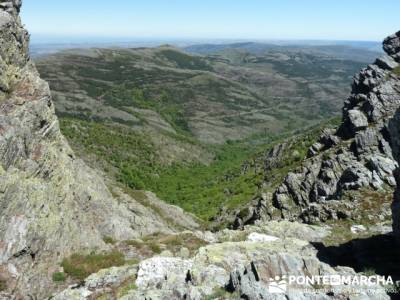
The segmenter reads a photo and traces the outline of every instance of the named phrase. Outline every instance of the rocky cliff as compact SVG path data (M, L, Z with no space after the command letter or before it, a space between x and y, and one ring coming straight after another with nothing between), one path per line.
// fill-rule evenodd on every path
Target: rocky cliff
M182 210L163 204L152 195L147 193L147 207L121 192L117 198L111 194L101 177L77 158L60 132L48 84L41 79L29 57L28 48L29 36L21 24L19 15L21 0L12 1L0 1L0 253L0 280L5 283L6 289L15 295L44 297L52 285L51 274L63 257L79 251L90 251L94 249L108 249L103 237L110 237L117 240L133 238L156 232L173 232L177 228L198 226L193 218L184 214ZM156 211L165 211L166 218Z
M355 76L350 97L344 102L342 123L337 130L329 129L325 130L319 141L310 148L307 158L298 169L288 174L281 185L270 196L254 201L246 217L238 216L235 222L235 227L261 219L284 219L311 222L325 221L329 219L347 218L360 212L355 208L356 204L349 201L343 201L347 192L366 189L391 191L396 185L394 173L398 166L398 128L394 124L397 117L397 111L400 106L400 74L399 70L400 56L399 38L400 32L383 40L383 45L386 55L378 59Z

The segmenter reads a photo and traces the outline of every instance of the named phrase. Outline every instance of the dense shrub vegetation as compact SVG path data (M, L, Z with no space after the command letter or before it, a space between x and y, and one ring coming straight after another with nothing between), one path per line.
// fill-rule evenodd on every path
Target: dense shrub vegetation
M64 272L70 276L75 279L82 280L91 274L95 273L102 269L107 268L114 266L122 266L125 262L124 256L122 253L115 251L103 254L99 254L93 253L88 255L78 254L74 254L69 257L64 259L61 265L64 269Z
M262 160L266 151L283 139L282 135L279 139L266 135L258 135L244 141L238 142L229 141L221 146L210 146L209 150L215 154L214 161L208 165L199 163L164 166L160 164L157 152L153 144L143 135L124 126L99 123L66 118L61 118L62 131L73 144L87 154L95 154L99 161L104 161L105 169L115 176L120 183L131 189L141 189L153 191L163 200L179 206L203 219L208 220L216 215L221 207L235 208L249 201L259 193L263 179L268 179L271 189L280 183L289 170L297 166L305 156L308 148L320 136L320 127L315 128L296 138L296 142L286 151L284 163L265 174ZM243 167L248 164L250 168Z
M56 272L52 274L52 280L55 282L64 282L66 280L66 276L64 272Z

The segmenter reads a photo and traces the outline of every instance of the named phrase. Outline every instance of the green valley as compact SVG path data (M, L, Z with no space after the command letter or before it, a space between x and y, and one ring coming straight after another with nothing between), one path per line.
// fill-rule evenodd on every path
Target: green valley
M343 98L348 92L347 80L362 65L358 60L365 60L365 53L358 58L353 49L353 60L347 60L338 53L336 57L317 50L276 49L263 52L239 49L229 49L205 55L189 54L167 45L159 48L69 50L41 58L36 62L41 75L50 83L62 131L76 152L92 166L99 169L126 189L153 191L166 202L177 205L209 222L223 210L238 209L255 197L276 187L288 171L296 167L305 155L308 148L319 135L320 125L338 114ZM287 150L285 163L266 173L263 164L263 157L276 143L305 130ZM261 185L266 178L270 185Z

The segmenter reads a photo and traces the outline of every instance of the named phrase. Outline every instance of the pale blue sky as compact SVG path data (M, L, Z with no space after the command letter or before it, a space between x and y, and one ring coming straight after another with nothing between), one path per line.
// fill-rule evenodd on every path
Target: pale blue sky
M22 15L23 21L34 36L41 34L64 36L133 37L150 38L193 38L262 39L317 39L340 40L371 40L380 41L386 36L400 29L400 0L394 0L218 0L64 0L24 0Z

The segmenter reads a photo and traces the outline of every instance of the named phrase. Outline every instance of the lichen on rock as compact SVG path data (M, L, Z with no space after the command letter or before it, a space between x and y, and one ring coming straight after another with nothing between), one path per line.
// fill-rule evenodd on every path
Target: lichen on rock
M103 239L106 235L117 240L130 239L157 232L172 232L186 225L190 228L198 226L194 218L185 214L182 210L166 207L181 224L175 224L157 214L153 209L164 205L154 196L148 195L150 207L146 207L128 195L120 195L119 201L113 197L99 174L77 158L60 132L58 120L55 113L48 84L40 78L33 63L30 59L28 49L29 37L22 25L19 16L21 0L0 1L0 184L0 269L7 282L8 289L22 297L29 296L43 298L49 294L53 285L48 269L55 268L63 258L77 252L100 251L109 249Z

